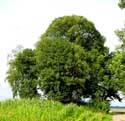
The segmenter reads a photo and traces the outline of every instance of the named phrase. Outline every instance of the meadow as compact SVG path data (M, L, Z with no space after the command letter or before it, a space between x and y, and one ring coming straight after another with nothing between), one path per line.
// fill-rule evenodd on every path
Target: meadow
M9 100L1 102L0 103L0 121L111 121L111 115L95 110L92 108L85 106L78 106L74 104L67 104L65 105L58 102L44 100L34 99L31 100L27 99L22 99L20 100Z

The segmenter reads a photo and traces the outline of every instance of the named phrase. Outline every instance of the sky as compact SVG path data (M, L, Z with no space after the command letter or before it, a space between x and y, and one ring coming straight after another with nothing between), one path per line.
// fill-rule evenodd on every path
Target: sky
M12 49L15 49L18 45L22 45L25 48L34 48L35 43L38 41L40 36L44 33L49 25L55 18L66 15L78 15L86 17L86 18L94 23L96 27L106 39L106 41L105 45L109 47L112 52L118 44L119 44L118 39L115 35L114 31L123 27L124 27L125 14L125 10L122 10L117 6L118 0L0 0L0 58L1 56L0 63L0 100L4 100L12 97L12 94L10 86L8 84L5 79L6 75L7 67L7 56L11 53ZM113 102L112 105L125 105L125 101L122 102L124 103Z

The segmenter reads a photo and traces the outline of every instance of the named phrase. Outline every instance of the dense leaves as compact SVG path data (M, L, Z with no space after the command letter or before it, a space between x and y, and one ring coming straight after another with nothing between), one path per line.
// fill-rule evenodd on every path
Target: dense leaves
M33 97L38 96L37 87L37 80L36 80L37 78L36 73L37 71L35 69L35 64L36 64L34 56L34 51L33 51L30 49L25 49L22 51L17 53L14 58L12 58L9 62L9 68L7 72L7 79L11 86L13 91L13 95L14 97L19 95L22 98L28 97L32 98Z
M59 100L62 102L80 101L82 96L85 89L85 83L89 77L89 67L87 63L86 64L87 55L84 49L83 48L68 41L63 39L47 39L40 41L37 46L37 50L38 64L40 69L39 73L39 78L40 86L44 93L47 94L47 95L49 99Z
M125 57L125 53L120 52L116 52L116 54L115 52L112 60L110 64L110 68L112 72L112 79L113 83L112 83L115 87L116 89L117 87L117 90L125 91L125 63L124 59Z
M115 52L113 52L113 57L110 64L110 68L112 72L112 77L113 83L116 88L124 93L125 91L125 30L124 28L120 30L118 30L115 32L119 39L120 43L120 44L117 48Z
M75 44L79 45L85 49L86 51L86 58L87 56L86 63L89 65L90 69L88 70L89 72L88 74L89 78L85 83L85 89L83 93L85 94L82 94L86 97L90 97L94 99L105 100L109 97L114 95L108 95L107 93L108 91L105 81L110 80L110 74L108 64L109 54L108 47L107 49L104 45L105 40L103 36L97 31L93 23L89 21L85 18L81 16L77 16L73 15L75 16L66 16L60 17L56 19L52 22L47 30L41 37L41 41L45 38L51 38L53 41L58 38L66 39ZM104 93L106 88L106 93Z
M70 41L70 42L74 42L76 44L80 44L78 45L84 46L85 49L89 50L93 48L95 48L103 51L104 47L104 44L105 40L103 36L97 31L93 23L89 21L85 18L82 16L78 16L75 15L71 16L65 16L57 18L52 22L45 33L41 37L41 39L45 37L56 38L64 38Z

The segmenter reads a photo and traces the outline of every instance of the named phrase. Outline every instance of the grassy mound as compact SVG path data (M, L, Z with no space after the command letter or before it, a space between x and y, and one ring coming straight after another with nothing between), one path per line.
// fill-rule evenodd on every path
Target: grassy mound
M111 116L107 114L101 112L97 112L96 110L89 108L85 106L78 106L74 104L72 104L64 105L58 102L49 101L45 100L37 100L39 99L28 100L24 99L26 100L9 100L4 102L0 102L0 121L111 121Z

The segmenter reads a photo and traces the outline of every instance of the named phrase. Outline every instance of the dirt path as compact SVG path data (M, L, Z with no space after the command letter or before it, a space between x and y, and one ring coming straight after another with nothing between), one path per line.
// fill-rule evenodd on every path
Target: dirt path
M117 115L113 115L112 121L125 121L125 114L115 114Z

